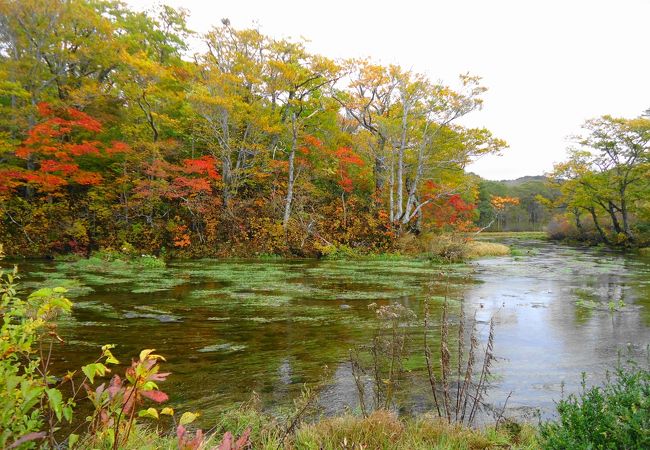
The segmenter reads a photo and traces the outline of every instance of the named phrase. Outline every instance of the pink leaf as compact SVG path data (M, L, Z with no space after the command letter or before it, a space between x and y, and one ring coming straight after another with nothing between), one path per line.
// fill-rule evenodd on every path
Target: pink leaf
M161 403L166 401L169 399L168 395L161 391L155 390L146 390L148 391L143 391L141 392L142 396L143 396L152 400L158 403Z
M251 432L251 428L249 426L244 432L241 436L236 442L235 445L235 449L240 450L240 449L244 449L250 442L249 440Z
M186 433L186 430L184 426L183 425L179 425L177 428L176 433L179 440L179 441L182 440Z
M222 441L217 449L218 450L233 450L233 437L232 433L228 431L224 435Z
M122 381L119 375L115 374L112 378L110 382L108 390L107 390L111 399L119 392L122 387Z
M165 381L167 377L172 373L170 372L166 372L168 373L162 373L154 374L148 377L149 380L154 381Z

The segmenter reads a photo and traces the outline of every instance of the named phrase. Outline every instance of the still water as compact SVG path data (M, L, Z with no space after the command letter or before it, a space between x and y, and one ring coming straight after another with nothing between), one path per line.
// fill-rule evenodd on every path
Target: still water
M169 360L162 368L173 373L160 387L170 395L172 405L183 410L201 410L205 421L223 409L258 393L268 410L289 405L304 385L321 379L327 364L330 373L319 401L325 413L332 414L357 405L356 393L348 362L349 348L369 343L377 323L368 305L398 302L413 310L421 321L424 299L429 299L434 319L439 316L445 296L449 300L452 321L462 307L469 318L475 314L480 337L485 342L490 317L496 322L495 354L499 357L494 368L488 401L497 408L511 392L506 414L520 418L551 415L562 392L577 392L583 371L589 384L599 383L616 362L619 354L645 360L650 339L650 259L593 249L582 249L536 240L510 240L518 256L483 259L467 264L439 265L417 260L355 261L276 260L260 261L173 260L166 268L143 270L89 266L65 262L33 262L21 264L23 289L47 284L67 286L75 306L72 316L62 321L60 330L67 343L56 351L55 371L63 372L95 360L103 343L117 344L114 354L126 362L144 348L154 348ZM410 327L413 355L405 363L410 372L398 408L403 412L421 412L431 407L422 361L421 322Z

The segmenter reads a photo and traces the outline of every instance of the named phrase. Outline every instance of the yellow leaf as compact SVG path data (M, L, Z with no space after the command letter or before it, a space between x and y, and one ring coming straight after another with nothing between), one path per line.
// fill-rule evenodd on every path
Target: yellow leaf
M199 418L199 413L185 412L181 417L179 423L181 425L185 425L193 422L198 416Z
M146 410L142 410L138 412L139 417L148 417L158 419L159 417L157 410L155 408L151 407Z
M143 361L147 359L158 359L163 361L167 360L161 355L151 353L155 351L155 349L144 349L146 350L142 350L139 356L140 361Z
M173 409L169 407L164 407L160 412L160 414L165 415L173 416L174 412L174 410Z

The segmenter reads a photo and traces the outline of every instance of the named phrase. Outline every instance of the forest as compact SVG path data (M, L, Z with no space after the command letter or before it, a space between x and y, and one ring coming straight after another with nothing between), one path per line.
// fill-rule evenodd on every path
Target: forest
M445 229L464 230L472 228L479 186L463 170L472 159L503 150L507 144L486 130L461 126L462 117L482 107L484 88L479 77L463 74L453 87L432 81L424 75L396 66L383 66L364 59L338 60L307 52L303 41L275 39L252 29L236 29L226 18L205 35L197 35L187 28L185 11L163 6L152 12L135 12L119 2L2 2L0 100L2 111L0 189L2 220L1 237L9 254L39 255L131 246L146 252L217 256L264 254L318 255L322 248L341 245L372 251L390 250L399 233Z

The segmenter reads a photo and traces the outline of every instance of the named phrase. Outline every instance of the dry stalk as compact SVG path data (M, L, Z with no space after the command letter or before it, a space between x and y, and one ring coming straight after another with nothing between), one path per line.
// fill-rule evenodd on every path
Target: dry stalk
M460 422L463 422L465 418L467 410L469 397L468 393L471 386L474 365L476 361L475 353L478 346L478 339L476 335L476 315L474 315L472 326L472 330L470 338L470 347L467 360L464 379L461 389L460 395L462 403L462 411L460 419Z
M494 319L491 319L490 324L490 329L487 343L484 358L480 377L476 389L476 393L473 399L473 402L468 419L469 424L474 421L476 413L481 404L486 388L486 382L487 378L490 373L490 368L493 361L495 359L493 351L494 337Z
M501 410L497 416L495 426L495 430L499 430L500 423L504 418L505 412L507 405L508 402L512 394L512 391L510 391L507 397Z
M460 408L461 397L462 389L457 385L460 383L461 377L462 367L464 355L464 329L465 319L464 306L465 305L461 304L461 308L458 332L458 340L457 355L458 359L457 364L457 383L456 394L455 417L455 421L458 422L458 416Z
M437 395L436 379L433 370L431 352L430 348L427 341L427 335L429 324L429 305L428 300L425 300L424 308L424 333L423 337L424 343L425 358L427 367L428 375L434 401L437 411L439 417L442 417L439 401Z
M365 387L363 381L363 370L360 365L358 351L350 349L350 358L352 374L354 379L358 394L360 408L363 416L366 417L368 416L367 409L365 403Z
M448 346L449 333L448 312L448 303L446 297L443 309L443 313L441 325L440 359L442 372L441 377L443 392L443 400L445 412L448 422L451 422L450 395L449 380L451 372L451 367L450 354Z

